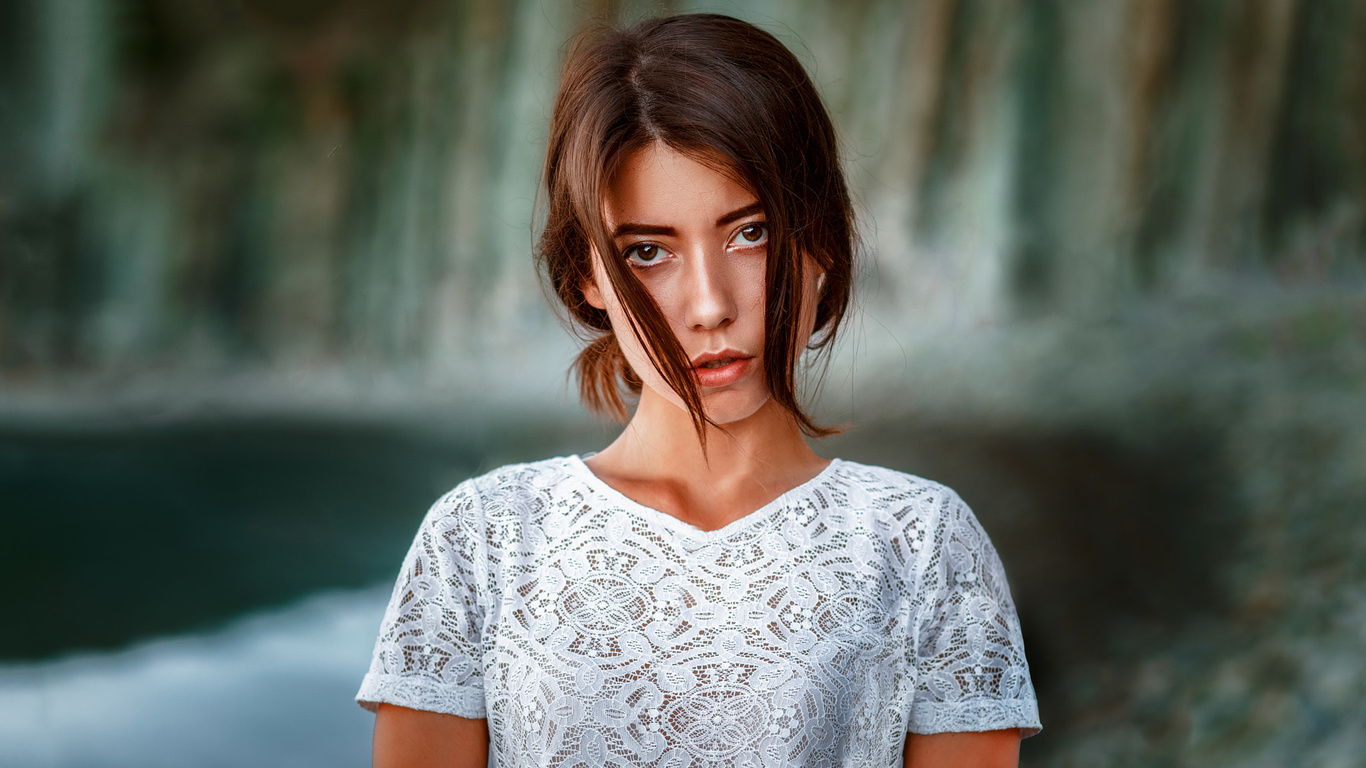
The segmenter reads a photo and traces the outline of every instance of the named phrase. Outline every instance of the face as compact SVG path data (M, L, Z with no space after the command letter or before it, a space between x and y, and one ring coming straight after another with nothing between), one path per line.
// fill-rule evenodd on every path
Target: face
M768 235L763 209L750 191L718 171L662 145L657 143L629 157L611 183L605 203L607 224L629 267L656 301L693 366L706 414L719 425L753 416L769 398L764 375L764 341L765 277ZM643 380L642 399L655 396L685 410L684 402L651 365L595 251L593 258L593 283L583 286L587 303L606 311L627 361ZM803 310L798 339L805 343L811 334L817 295L818 268L808 256L804 271Z

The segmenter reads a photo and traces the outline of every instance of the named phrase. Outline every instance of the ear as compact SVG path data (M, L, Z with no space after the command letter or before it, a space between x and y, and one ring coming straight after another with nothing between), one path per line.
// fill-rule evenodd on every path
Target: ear
M585 281L581 286L581 290L585 300L589 305L600 310L606 310L606 305L595 281L591 279Z

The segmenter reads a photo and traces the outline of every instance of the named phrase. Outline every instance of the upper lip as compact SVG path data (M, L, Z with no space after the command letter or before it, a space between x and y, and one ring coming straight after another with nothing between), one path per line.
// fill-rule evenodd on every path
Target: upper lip
M700 354L692 360L692 367L696 368L713 361L727 359L747 359L753 356L731 349L724 349L716 352L705 352Z

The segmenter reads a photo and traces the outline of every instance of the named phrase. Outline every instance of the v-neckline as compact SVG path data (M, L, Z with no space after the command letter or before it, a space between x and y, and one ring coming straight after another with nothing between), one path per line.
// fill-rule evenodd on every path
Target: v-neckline
M771 512L807 492L833 473L842 460L834 458L818 473L802 483L782 493L767 503L719 528L712 530L702 529L675 516L633 500L595 474L585 461L597 453L569 456L569 465L594 492L611 502L628 510L645 519L654 521L686 537L709 543L727 538L767 518Z

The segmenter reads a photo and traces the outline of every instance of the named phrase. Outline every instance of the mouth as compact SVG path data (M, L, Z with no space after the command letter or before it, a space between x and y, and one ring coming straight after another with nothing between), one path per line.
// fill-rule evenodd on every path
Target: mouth
M739 361L752 359L752 356L741 352L729 349L725 349L717 352L701 354L693 360L693 368L700 370L706 370L723 368Z
M752 356L733 350L726 349L715 353L708 353L701 355L693 361L693 370L699 384L705 388L725 387L741 380L751 368Z

